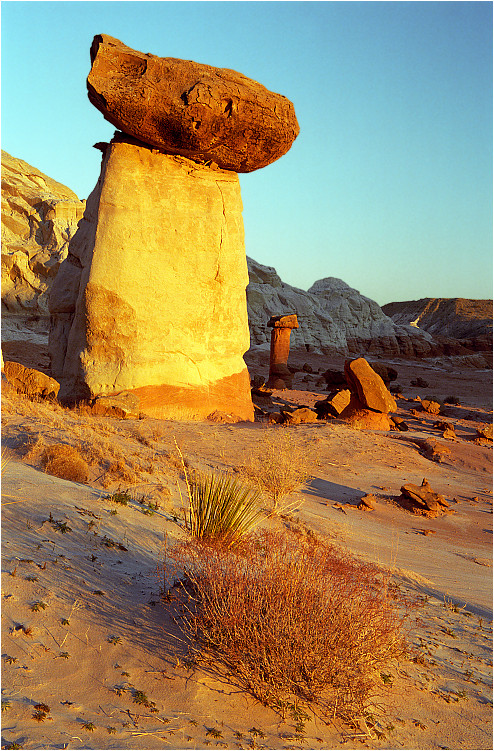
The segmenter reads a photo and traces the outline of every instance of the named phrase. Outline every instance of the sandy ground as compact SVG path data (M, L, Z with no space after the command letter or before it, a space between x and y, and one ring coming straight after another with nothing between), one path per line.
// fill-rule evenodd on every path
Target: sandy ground
M46 420L46 413L10 408L4 414L5 443L14 448L3 475L2 544L2 748L144 749L279 748L491 749L492 740L492 444L475 442L476 426L491 421L491 371L456 371L451 368L396 362L403 395L398 401L399 414L410 424L408 433L358 431L337 420L286 428L259 423L231 425L169 421L125 421L126 432L149 430L153 436L146 445L134 439L133 453L151 451L155 458L173 454L176 440L191 466L237 470L250 452L262 451L267 437L288 434L311 461L311 480L291 497L290 523L306 526L390 570L401 589L421 599L417 619L410 627L409 640L415 651L392 670L392 685L383 685L381 700L387 705L386 717L375 720L374 728L327 725L317 718L308 721L303 735L296 733L294 719L285 720L244 693L197 668L186 668L177 630L160 599L164 536L175 539L184 535L175 518L181 503L173 461L159 479L169 487L154 515L146 515L136 485L136 500L124 507L110 503L95 473L87 486L43 474L34 460L21 461L14 437ZM423 477L449 501L452 513L436 519L414 516L395 504L403 482L421 483ZM443 398L454 393L462 404L448 407L444 419L456 425L457 441L441 440L431 415L413 415L415 396ZM310 406L325 395L316 375L298 373L292 391L274 392L272 410L284 404ZM414 440L434 435L451 449L442 463L432 462L421 454ZM131 449L120 422L107 420L109 439ZM366 492L379 498L374 511L359 511L355 506ZM134 701L137 691L143 691L159 711L151 712ZM307 357L313 368L339 367L342 363ZM50 706L46 718L39 723L32 717L39 702ZM44 430L55 439L65 427L61 418ZM418 375L429 381L429 389L413 389L408 383ZM251 358L251 375L263 371L263 360ZM278 517L266 523L281 526L285 521Z

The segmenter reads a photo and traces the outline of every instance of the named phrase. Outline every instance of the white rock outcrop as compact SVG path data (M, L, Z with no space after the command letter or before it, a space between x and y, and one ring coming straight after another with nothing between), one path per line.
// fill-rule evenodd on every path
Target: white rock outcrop
M331 277L319 280L307 291L296 288L283 282L273 267L267 267L248 257L249 276L250 280L247 290L248 311L251 334L251 346L265 347L271 334L266 324L271 316L293 313L297 314L299 328L292 332L291 349L326 354L351 354L355 353L382 354L389 356L425 356L431 352L433 341L431 336L408 325L398 325L385 315L377 303L361 294L341 280Z

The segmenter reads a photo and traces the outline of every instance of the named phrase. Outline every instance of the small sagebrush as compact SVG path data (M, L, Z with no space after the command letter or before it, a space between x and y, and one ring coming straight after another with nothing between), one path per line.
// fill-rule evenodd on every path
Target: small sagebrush
M277 513L283 511L282 502L286 497L305 484L311 475L313 462L307 454L307 449L299 444L291 434L287 428L267 431L254 451L247 458L247 460L240 471L252 481L256 483L263 495L271 502L273 511Z
M41 457L41 465L45 472L54 476L75 482L86 483L89 469L87 463L76 448L67 444L61 443L47 447L44 451Z
M403 611L386 577L372 565L359 562L344 551L322 541L303 542L283 533L264 531L247 537L240 545L227 549L223 546L205 545L199 542L183 543L172 550L170 559L174 575L178 566L185 574L183 591L185 614L182 620L185 637L193 659L235 682L265 704L274 708L294 699L315 706L327 716L348 719L365 711L374 695L383 686L379 673L404 652L402 631Z

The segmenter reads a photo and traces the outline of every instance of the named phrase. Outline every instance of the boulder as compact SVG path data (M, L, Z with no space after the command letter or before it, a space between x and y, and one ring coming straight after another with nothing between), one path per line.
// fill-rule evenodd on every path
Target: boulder
M389 417L386 413L374 411L365 407L353 393L352 395L349 404L340 414L340 418L348 422L350 426L356 429L360 429L381 430L386 431L390 430L391 425Z
M347 384L344 372L340 370L328 369L322 374L322 378L326 381L326 385L328 389L332 389L336 387L346 386Z
M114 417L124 419L137 419L139 416L140 399L133 393L124 391L114 395L97 397L92 404L91 411L94 414Z
M357 358L357 359L345 362L345 376L350 389L356 395L364 408L383 413L394 412L397 410L397 405L380 376L375 372L364 358Z
M329 416L338 417L348 405L350 403L351 395L351 391L348 389L343 389L329 396L324 400L316 402L315 409L320 419L325 419Z
M180 155L202 163L213 162L222 169L238 172L250 172L272 163L288 151L299 132L293 104L285 97L270 91L260 84L235 71L173 58L161 58L149 53L144 54L128 47L118 40L104 34L95 35L91 48L91 69L87 80L88 98L108 121L127 134L170 154Z
M404 419L396 415L391 415L390 419L392 423L392 428L394 424L396 429L402 432L405 432L409 430L409 428Z
M253 420L249 375L242 356L250 344L245 297L247 274L238 175L200 165L183 158L153 152L151 148L122 137L113 140L106 150L99 181L88 200L85 214L53 285L50 300L51 321L50 346L54 376L63 380L63 397L78 401L130 390L138 396L142 413L160 418L184 412L201 420L217 409L245 420Z
M416 485L409 483L401 487L402 498L400 500L403 505L414 513L435 517L448 511L449 505L443 496L433 491L426 478L424 478L421 486Z
M423 388L427 388L429 387L429 383L424 379L420 377L416 377L418 378L412 379L409 384L413 387Z
M17 392L25 394L30 397L56 398L58 396L60 385L56 380L37 370L26 367L19 363L5 360L3 370L6 379Z

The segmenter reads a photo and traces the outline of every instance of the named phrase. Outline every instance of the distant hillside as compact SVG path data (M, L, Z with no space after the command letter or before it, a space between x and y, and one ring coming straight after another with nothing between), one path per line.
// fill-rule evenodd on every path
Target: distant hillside
M393 302L382 306L382 311L397 324L403 325L410 324L437 337L445 337L459 339L474 339L488 337L492 338L493 324L493 300L475 300L460 298L425 298L417 301Z

